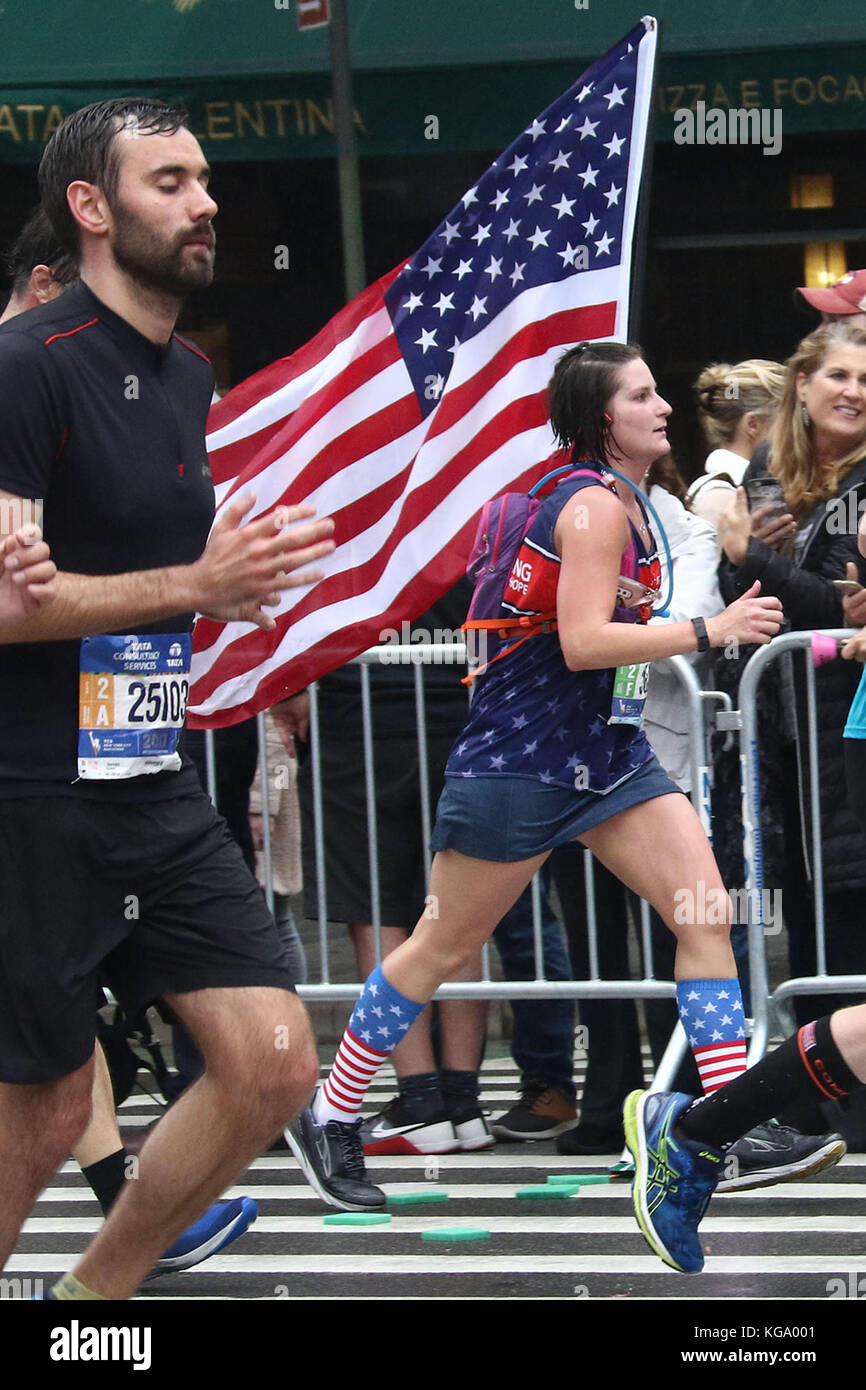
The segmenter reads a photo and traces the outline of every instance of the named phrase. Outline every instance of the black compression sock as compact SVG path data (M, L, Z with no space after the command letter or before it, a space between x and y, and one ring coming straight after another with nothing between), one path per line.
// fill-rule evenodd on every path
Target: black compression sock
M458 1123L465 1117L473 1118L478 1114L480 1106L479 1095L479 1077L477 1071L442 1070L441 1075L442 1093L449 1118Z
M82 1168L82 1172L100 1204L104 1215L108 1213L123 1187L126 1175L126 1161L128 1156L124 1147L97 1162Z
M834 1041L830 1029L830 1015L807 1025L744 1073L689 1109L675 1125L683 1137L721 1149L778 1113L821 1099L834 1099L845 1095L862 1084L849 1068Z
M444 1113L444 1103L441 1091L439 1073L420 1073L398 1078L399 1095L404 1111L417 1116L419 1120L425 1120L432 1116L439 1117Z

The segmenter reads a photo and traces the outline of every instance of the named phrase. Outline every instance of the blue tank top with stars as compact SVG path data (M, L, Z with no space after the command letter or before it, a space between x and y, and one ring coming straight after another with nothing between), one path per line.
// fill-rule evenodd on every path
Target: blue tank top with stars
M642 729L632 724L610 724L615 669L569 671L564 659L556 631L535 634L491 666L478 681L467 724L451 751L445 770L446 777L517 777L573 790L585 789L602 794L611 791L655 755ZM516 612L539 612L555 610L556 584L561 566L553 534L560 511L580 489L605 484L600 477L570 478L563 480L538 508L519 552L505 595L515 602L503 603L501 616L513 618ZM659 563L654 548L645 546L631 521L632 544L623 557L623 574L657 590L660 586ZM645 621L650 614L615 605L612 621ZM488 659L515 641L510 637L492 647Z

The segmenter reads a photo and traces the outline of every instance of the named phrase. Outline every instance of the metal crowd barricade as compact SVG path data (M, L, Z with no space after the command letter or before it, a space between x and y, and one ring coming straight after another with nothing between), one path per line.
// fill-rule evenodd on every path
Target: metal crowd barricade
M749 909L749 953L752 995L753 1027L749 1053L749 1065L761 1057L775 1028L789 1036L796 1028L788 1003L796 994L829 993L866 993L866 975L831 976L827 973L820 810L815 670L811 657L812 631L785 633L757 651L748 662L740 682L738 696L741 731L741 779L746 899ZM817 975L788 979L770 992L766 951L766 933L758 746L757 693L760 680L769 664L790 652L805 651L809 775L811 809L813 894L815 911ZM853 629L820 629L821 635L838 639L853 636Z
M525 981L492 980L486 949L480 981L444 984L437 992L436 998L518 999L535 998L675 998L675 982L655 979L648 903L641 902L640 931L646 974L642 979L603 980L599 977L598 924L596 919L590 851L584 850L590 975L586 980L546 980L544 970L540 890L538 877L533 882L533 930L536 979ZM373 722L369 667L380 662L413 664L423 843L428 846L431 828L425 708L424 667L433 663L465 666L467 659L464 643L397 644L374 648L358 656L366 786L372 923L377 956L381 957L381 921L375 775L373 757ZM299 993L309 1000L354 1000L362 984L332 981L328 933L327 883L322 812L321 738L316 685L311 688L310 739L315 864L318 883L318 929L321 965L321 981L299 987ZM691 794L704 827L710 834L710 764L704 708L715 701L730 710L730 698L721 692L702 690L692 665L683 657L672 657L668 663L684 686L689 704ZM673 1075L687 1044L682 1028L678 1023L653 1084L663 1088ZM262 775L262 794L265 888L270 903L274 902L270 868L270 831L267 802L267 775ZM258 718L261 766L267 766L263 715ZM212 749L208 761L209 789L215 799L215 775ZM426 849L426 867L429 878L430 856Z

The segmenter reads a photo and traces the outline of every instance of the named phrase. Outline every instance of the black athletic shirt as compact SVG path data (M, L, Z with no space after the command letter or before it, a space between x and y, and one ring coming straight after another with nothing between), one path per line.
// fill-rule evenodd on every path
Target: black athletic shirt
M203 435L214 382L211 364L195 347L174 335L167 345L153 344L79 282L58 299L0 325L0 489L22 497L44 500L43 530L57 568L77 574L110 575L195 562L205 545L214 514L214 495ZM188 758L180 770L115 781L77 781L79 640L0 645L0 797L67 795L116 800L156 800L197 790L199 781ZM189 631L192 613L135 627L141 633Z

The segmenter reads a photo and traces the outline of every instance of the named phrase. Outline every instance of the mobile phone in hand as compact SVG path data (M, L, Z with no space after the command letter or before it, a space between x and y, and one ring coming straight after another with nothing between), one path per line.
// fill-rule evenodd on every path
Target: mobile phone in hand
M862 591L864 586L855 580L845 579L837 579L832 581L833 585L840 593L843 597L852 596Z
M769 520L786 514L788 510L780 479L768 474L749 479L744 482L750 512L771 504L774 509L768 515Z

